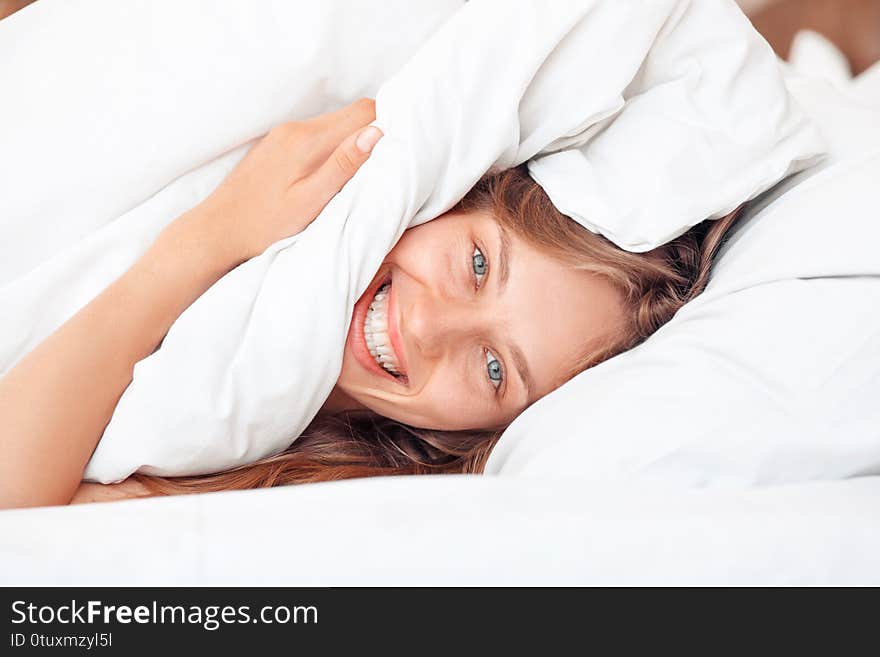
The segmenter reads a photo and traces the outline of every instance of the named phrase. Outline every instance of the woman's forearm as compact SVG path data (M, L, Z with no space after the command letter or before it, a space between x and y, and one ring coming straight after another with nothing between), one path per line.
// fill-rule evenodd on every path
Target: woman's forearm
M198 208L168 227L148 251L124 274L25 357L0 380L0 508L68 503L80 482L87 463L111 417L118 400L131 380L134 365L154 351L178 316L236 263L220 242L210 243L208 231L198 230L198 222L211 219L198 214Z

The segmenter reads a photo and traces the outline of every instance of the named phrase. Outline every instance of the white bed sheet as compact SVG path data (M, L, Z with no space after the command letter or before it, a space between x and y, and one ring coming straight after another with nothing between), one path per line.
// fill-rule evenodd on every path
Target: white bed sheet
M0 521L0 585L606 585L669 584L692 585L880 585L880 524L877 520L880 477L742 490L677 490L586 484L574 479L440 476L391 478L252 491L1 512Z

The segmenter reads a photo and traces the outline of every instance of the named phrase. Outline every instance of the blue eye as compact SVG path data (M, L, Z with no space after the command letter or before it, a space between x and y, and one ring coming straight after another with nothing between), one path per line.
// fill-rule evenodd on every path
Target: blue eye
M496 388L498 388L503 380L503 370L500 362L496 359L492 353L487 350L486 353L487 373L492 385Z
M478 247L475 246L472 256L472 266L477 282L477 286L478 288L484 276L485 276L488 268L486 259Z

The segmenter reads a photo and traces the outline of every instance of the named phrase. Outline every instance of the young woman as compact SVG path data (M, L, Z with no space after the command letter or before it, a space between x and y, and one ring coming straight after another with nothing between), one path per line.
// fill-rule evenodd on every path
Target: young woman
M227 271L284 237L304 229L359 167L381 134L373 127L363 128L375 118L371 101L360 101L339 112L278 127L256 146L208 199L173 222L128 271L12 369L0 383L0 506L56 504L152 494L235 489L378 475L481 472L492 446L506 426L525 408L579 372L644 340L705 287L712 259L737 214L698 226L669 244L645 254L627 253L560 214L522 167L486 176L451 212L404 233L355 307L337 385L314 421L283 453L219 474L171 479L136 476L116 486L81 484L82 472L139 360L152 353L181 312Z

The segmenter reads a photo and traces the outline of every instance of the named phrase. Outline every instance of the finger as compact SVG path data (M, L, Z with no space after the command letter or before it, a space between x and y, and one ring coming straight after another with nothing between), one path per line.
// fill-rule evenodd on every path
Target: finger
M333 196L351 179L360 167L369 157L375 145L384 134L377 126L368 126L345 139L316 171L292 187L291 192L294 196L295 207L312 218L316 217Z
M317 132L317 148L322 159L326 159L335 148L356 131L372 123L375 119L375 102L368 98L362 98L336 111L318 116L308 120L307 123L313 124Z

